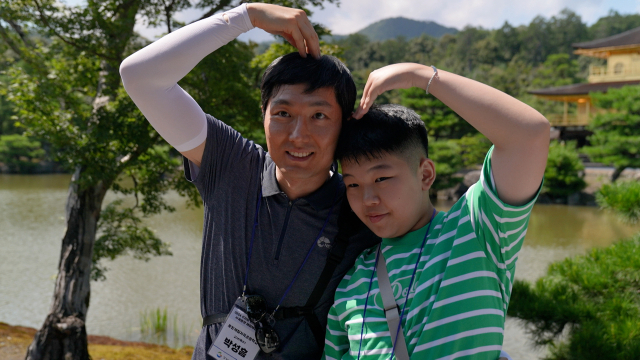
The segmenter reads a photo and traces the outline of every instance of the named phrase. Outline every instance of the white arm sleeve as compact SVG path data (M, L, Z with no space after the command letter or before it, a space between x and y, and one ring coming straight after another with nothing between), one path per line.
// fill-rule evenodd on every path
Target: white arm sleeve
M205 56L231 41L241 34L253 28L247 12L246 4L241 5L222 14L218 14L191 24L169 34L131 55L121 63L120 72L126 91L150 123L165 140L180 152L191 150L204 142L207 135L207 124L204 112L191 96L176 83L196 66Z

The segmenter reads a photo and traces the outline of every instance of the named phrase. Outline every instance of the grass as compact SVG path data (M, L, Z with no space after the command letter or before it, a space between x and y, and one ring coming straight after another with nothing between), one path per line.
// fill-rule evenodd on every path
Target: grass
M166 308L163 309L158 308L151 310L147 310L140 312L140 334L143 341L161 345L166 345L175 348L180 348L190 342L189 335L194 330L192 326L188 328L184 323L179 325L177 314L170 315Z
M190 360L193 352L193 347L184 347L180 349L173 349L166 346L137 342L128 342L102 336L92 336L90 335L88 339L89 343L89 352L93 360L141 360L145 359L164 360ZM35 329L10 325L0 322L0 359L7 360L21 360L25 357L26 351L34 336L36 331Z

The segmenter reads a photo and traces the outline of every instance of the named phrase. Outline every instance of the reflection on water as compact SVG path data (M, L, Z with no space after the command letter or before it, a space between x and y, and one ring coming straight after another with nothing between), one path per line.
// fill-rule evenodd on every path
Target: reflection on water
M168 198L178 211L157 216L145 221L162 239L171 243L172 257L152 258L149 263L125 257L106 263L108 269L106 282L92 283L91 306L88 314L87 327L89 333L107 335L123 339L136 340L140 338L140 313L148 311L167 308L169 312L178 315L178 326L190 334L194 342L200 326L199 291L199 267L203 219L201 209L187 210L179 196L172 194ZM39 328L49 310L59 256L60 243L64 230L64 209L70 175L48 175L34 176L0 175L0 321ZM533 210L529 229L518 261L516 278L534 280L543 275L551 262L577 254L584 254L588 248L606 246L618 239L630 236L640 230L640 226L634 227L622 224L612 215L590 207L571 207L556 205L536 205ZM527 346L527 339L521 326L511 319L507 319L504 348L516 359L534 359L545 353ZM452 204L439 202L436 206L439 210L447 210ZM108 194L104 205L116 198L112 194Z

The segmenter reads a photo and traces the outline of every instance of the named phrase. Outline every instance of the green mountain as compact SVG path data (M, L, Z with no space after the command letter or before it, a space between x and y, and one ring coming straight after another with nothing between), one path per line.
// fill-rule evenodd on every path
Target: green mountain
M381 20L370 25L357 32L357 33L365 35L372 41L382 41L396 38L403 35L406 39L414 38L424 34L437 38L441 37L445 34L455 34L459 31L454 28L446 27L432 21L422 21L414 20L402 17L395 17ZM346 37L346 35L334 35L333 38L337 40Z

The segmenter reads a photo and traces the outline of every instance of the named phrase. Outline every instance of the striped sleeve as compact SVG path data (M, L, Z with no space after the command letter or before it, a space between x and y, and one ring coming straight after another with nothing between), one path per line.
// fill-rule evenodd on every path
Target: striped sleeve
M519 206L513 206L505 203L498 197L491 166L491 156L494 148L492 147L486 155L479 181L470 188L466 195L473 228L489 257L499 269L513 270L527 230L531 211L543 185L541 185L533 199L526 204Z
M334 300L334 304L330 308L327 319L327 325L326 329L324 350L322 360L336 360L341 359L348 352L350 344L349 345L348 333L340 319L339 312L336 308L338 301L341 297L339 289L344 289L348 287L351 278L357 269L355 264L345 275L338 286ZM362 257L362 253L356 261L356 264Z
M329 312L328 316L324 351L322 359L325 360L334 360L341 359L344 354L349 350L349 343L347 331L342 326L339 320L335 306L333 304Z

